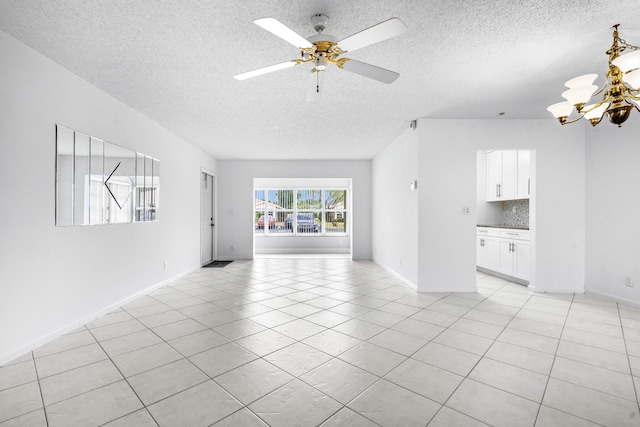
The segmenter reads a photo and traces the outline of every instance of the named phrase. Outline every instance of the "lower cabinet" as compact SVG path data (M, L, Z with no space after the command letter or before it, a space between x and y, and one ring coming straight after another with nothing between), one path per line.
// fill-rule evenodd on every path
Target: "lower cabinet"
M487 269L497 271L500 265L499 246L499 238L483 235L477 235L477 265Z
M530 276L530 253L529 234L527 230L498 229L478 227L477 232L477 265L483 268L528 281Z

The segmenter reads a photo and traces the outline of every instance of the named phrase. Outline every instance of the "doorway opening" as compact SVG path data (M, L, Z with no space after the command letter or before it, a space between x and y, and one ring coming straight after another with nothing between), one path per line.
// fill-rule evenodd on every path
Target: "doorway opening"
M201 171L200 183L201 205L200 225L201 259L201 265L205 265L217 260L217 253L216 224L215 220L216 216L216 179L213 173L206 171Z
M535 291L535 231L536 193L535 189L536 175L536 150L509 149L507 150L478 150L477 155L477 193L476 270L527 286Z

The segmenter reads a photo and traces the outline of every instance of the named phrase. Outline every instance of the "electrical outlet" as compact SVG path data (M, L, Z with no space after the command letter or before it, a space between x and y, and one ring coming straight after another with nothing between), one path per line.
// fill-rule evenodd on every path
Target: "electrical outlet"
M516 207L514 205L512 208L512 212L514 215L517 211Z
M633 287L633 282L630 276L625 276L625 286L629 287Z
M163 266L164 270L168 270L168 262L166 261L164 261L164 265Z
M462 215L470 215L470 207L468 207L464 206L466 207L462 207L461 214Z

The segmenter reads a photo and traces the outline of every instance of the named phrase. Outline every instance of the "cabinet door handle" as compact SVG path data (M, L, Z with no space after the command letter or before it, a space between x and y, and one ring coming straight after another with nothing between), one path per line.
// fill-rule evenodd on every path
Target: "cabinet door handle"
M497 197L501 196L499 194L499 190L500 184L496 184L496 197Z
M498 184L498 191L499 189L498 194L499 192L498 197L500 197L502 196L502 185L500 184Z
M506 232L506 234L510 235L517 236L520 234L518 233Z
M482 233L486 233L489 231L487 230L477 230L477 232Z
M532 179L528 178L528 195L530 195L530 186L531 180Z

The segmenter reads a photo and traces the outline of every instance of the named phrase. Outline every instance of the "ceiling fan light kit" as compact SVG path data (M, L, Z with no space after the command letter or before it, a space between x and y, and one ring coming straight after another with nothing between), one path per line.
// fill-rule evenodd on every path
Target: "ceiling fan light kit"
M561 94L567 100L551 105L547 109L562 125L576 122L582 118L586 119L595 127L606 114L610 122L620 127L628 118L633 108L640 110L640 47L629 44L623 39L619 37L618 25L614 26L612 47L606 52L609 56L609 68L602 87L593 84L598 74L586 74L567 81L564 85L569 89ZM591 97L602 94L600 101L587 105ZM569 118L574 109L578 112L579 117L569 120ZM627 49L633 51L622 55L620 54Z
M344 70L388 84L393 82L399 77L399 73L343 56L347 53L400 35L408 29L398 18L392 18L357 33L344 39L340 40L333 36L324 33L329 18L321 14L317 14L311 17L311 22L316 34L306 39L273 18L263 18L255 20L254 23L298 48L300 52L300 58L235 75L235 79L242 80L307 63L312 64L307 100L312 102L317 100L321 94L324 81L324 75L331 63Z

